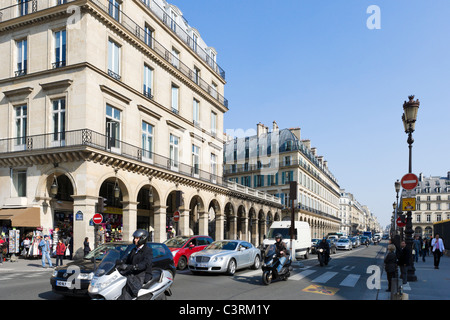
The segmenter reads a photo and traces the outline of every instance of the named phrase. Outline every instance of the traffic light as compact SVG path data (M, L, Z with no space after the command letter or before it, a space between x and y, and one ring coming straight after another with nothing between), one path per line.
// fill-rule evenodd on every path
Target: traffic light
M98 213L103 213L105 210L106 205L107 207L107 198L100 197L99 196L98 201L97 207Z

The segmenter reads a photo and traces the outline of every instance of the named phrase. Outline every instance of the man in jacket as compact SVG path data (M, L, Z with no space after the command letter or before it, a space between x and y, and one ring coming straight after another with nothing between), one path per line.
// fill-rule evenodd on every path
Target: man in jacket
M277 271L279 272L281 271L283 266L287 259L287 257L285 256L289 255L289 251L286 246L286 245L282 240L282 236L281 234L277 234L275 237L275 244L277 257L279 257L279 261L280 263L278 267L277 266Z
M330 254L330 247L325 237L319 242L317 249L322 249L324 250L323 255L324 253L324 261L326 261L325 264L327 265L329 260Z
M410 257L411 253L409 249L407 248L406 243L405 241L402 241L400 245L400 250L398 254L398 265L400 269L401 273L401 277L403 281L403 285L407 283L407 271L408 267L410 264Z
M431 242L431 246L434 257L434 263L435 269L439 269L440 258L443 254L445 250L444 244L438 233L435 234L435 238L433 238Z
M42 267L45 268L46 268L45 260L47 260L50 268L52 268L52 262L50 256L51 244L50 246L49 236L47 235L45 235L43 240L41 240L39 244L39 248L41 249L42 255Z
M133 234L133 241L136 247L131 250L124 264L119 267L123 271L127 278L127 282L122 291L122 294L119 298L119 300L130 300L137 296L144 283L146 283L152 279L152 261L153 257L151 248L146 245L149 237L149 232L138 228Z

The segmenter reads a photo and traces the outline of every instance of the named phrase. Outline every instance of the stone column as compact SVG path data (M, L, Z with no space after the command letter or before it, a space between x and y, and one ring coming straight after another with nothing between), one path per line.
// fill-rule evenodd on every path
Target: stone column
M215 216L215 227L216 231L215 236L215 240L223 240L224 238L224 221L225 219L223 214L220 214Z
M72 248L73 256L73 260L80 258L84 256L83 250L84 246L83 244L86 237L88 236L91 250L94 249L95 234L94 233L94 225L91 221L95 213L96 205L98 198L97 196L83 195L71 195L74 200L73 211L74 222L73 220L73 242L74 248ZM82 220L76 220L77 213L82 213Z
M134 232L137 228L137 206L138 202L126 202L122 201L123 207L123 214L122 221L123 225L122 232L122 240L125 241L133 241L132 236Z
M179 210L180 214L180 219L178 222L178 229L175 231L177 232L176 235L189 235L189 222L190 214L191 210L185 210L181 209ZM176 221L175 224L177 224Z
M199 235L208 235L208 223L209 221L208 216L208 212L198 210L199 228Z
M166 227L166 212L167 206L158 206L160 207L155 206L154 209L154 241L157 242L163 242L167 240Z

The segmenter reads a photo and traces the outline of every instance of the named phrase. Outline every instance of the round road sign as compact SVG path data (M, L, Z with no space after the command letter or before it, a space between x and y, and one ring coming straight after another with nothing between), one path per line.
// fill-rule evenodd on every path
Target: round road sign
M400 217L398 217L396 221L398 227L402 228L406 226L406 223L404 222L402 222L402 218Z
M180 215L179 211L175 211L177 212L174 212L173 216L173 220L176 222L178 222L180 217Z
M415 174L411 173L407 173L409 174L404 175L402 179L401 180L401 184L404 189L409 190L413 190L418 184L418 178Z
M98 224L102 223L103 219L103 216L101 214L97 213L96 213L93 218L93 222L96 224Z

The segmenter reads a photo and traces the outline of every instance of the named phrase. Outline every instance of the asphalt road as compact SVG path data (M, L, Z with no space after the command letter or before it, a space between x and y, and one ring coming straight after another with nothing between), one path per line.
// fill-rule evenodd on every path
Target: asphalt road
M369 288L376 282L376 275L377 266L381 271L386 243L376 246L372 245L368 247L362 246L351 251L340 251L333 255L328 266L320 267L315 254L311 254L309 260L300 260L304 267L295 267L289 280L274 282L268 286L263 285L261 279L262 271L248 269L238 270L234 276L219 274L203 274L197 275L191 274L189 270L178 271L172 289L173 294L168 300L311 300L377 300L378 290ZM0 300L70 300L52 292L50 284L51 269L38 269L34 272L4 272L0 274Z

